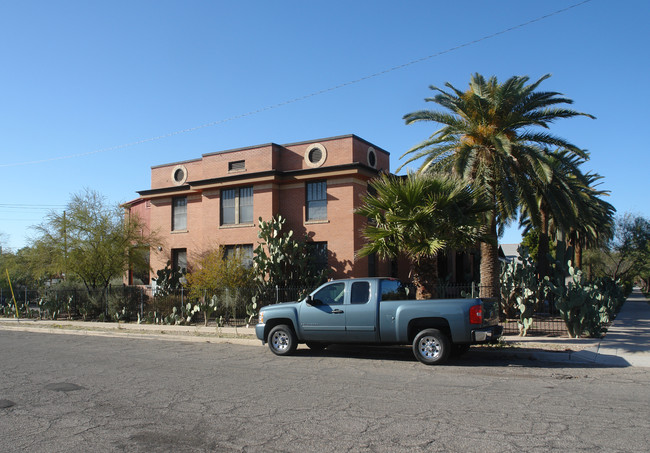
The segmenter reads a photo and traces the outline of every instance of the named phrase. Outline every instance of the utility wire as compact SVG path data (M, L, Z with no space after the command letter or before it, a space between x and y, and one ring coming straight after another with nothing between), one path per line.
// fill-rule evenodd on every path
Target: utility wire
M433 54L426 56L356 79L285 101L224 119L215 121L153 137L115 146L82 153L39 160L5 164L0 164L0 168L44 163L80 157L117 150L163 139L236 120L302 101L352 85L396 71L463 48L471 46L544 20L581 6L594 0L585 0L580 2L503 30L472 40Z
M58 207L63 207L66 205L56 205L34 204L14 204L0 203L0 209L5 208L25 208L44 209L48 209Z

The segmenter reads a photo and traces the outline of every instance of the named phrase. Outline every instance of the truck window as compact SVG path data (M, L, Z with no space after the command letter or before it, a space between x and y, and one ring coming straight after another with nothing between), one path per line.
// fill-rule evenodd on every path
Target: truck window
M351 291L350 304L364 304L368 302L370 297L370 286L369 282L355 282L352 284Z
M333 283L326 286L313 295L313 299L320 301L321 304L329 305L344 304L345 283Z
M415 293L405 286L400 282L396 280L381 280L381 300L405 300L414 299Z

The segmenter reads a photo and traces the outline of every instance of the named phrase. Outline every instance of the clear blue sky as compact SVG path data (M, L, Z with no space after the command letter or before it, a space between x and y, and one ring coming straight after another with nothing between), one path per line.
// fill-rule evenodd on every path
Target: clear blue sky
M109 2L26 0L0 3L0 173L0 237L2 245L15 250L28 244L30 226L40 223L49 208L61 211L72 195L90 187L115 203L137 198L136 191L150 188L150 166L200 157L205 153L271 142L281 144L353 133L391 152L391 168L397 169L403 152L435 131L435 124L404 125L403 114L430 106L422 100L432 93L427 87L448 82L464 89L474 72L504 80L513 75L529 75L533 80L549 72L554 75L539 88L561 92L575 101L574 108L595 115L598 119L577 118L557 122L551 131L590 151L591 159L585 167L606 177L601 187L612 191L609 200L620 213L630 212L650 218L647 186L650 159L645 140L650 114L649 66L650 4L647 0L612 1L596 0L487 39L481 39L576 4L581 0L535 2L515 0L434 2L356 1L206 1L114 0ZM375 74L435 54L424 61L275 108L270 107ZM517 229L510 229L502 239L503 243L519 242ZM480 42L444 52L475 40Z

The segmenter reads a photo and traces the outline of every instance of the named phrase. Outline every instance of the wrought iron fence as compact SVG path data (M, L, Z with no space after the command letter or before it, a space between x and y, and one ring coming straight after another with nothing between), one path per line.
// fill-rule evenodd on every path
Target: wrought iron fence
M21 316L56 319L77 319L107 321L111 320L161 322L175 310L180 314L189 303L194 304L198 302L197 297L191 297L186 289L165 293L157 292L150 287L132 286L114 286L102 291L90 291L79 288L56 288L32 289L20 288L15 291L16 301L14 305L11 294L0 292L0 315L14 316L16 306ZM315 288L297 288L266 287L234 290L229 294L227 288L222 290L217 308L210 316L209 322L221 322L227 325L244 325L251 317L250 313L251 295L256 296L257 308L273 303L280 303L300 300ZM528 335L566 335L566 327L552 300L547 300L540 303L533 316L533 324L528 330ZM482 288L476 284L441 284L435 288L435 297L443 299L479 297ZM517 311L514 307L505 307L500 301L500 322L506 334L519 334ZM192 321L198 323L205 322L203 312L194 314ZM213 297L206 293L203 298Z

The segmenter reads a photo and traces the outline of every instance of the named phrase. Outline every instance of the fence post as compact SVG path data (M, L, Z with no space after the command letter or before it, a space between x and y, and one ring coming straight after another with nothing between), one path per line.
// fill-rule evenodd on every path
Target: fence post
M143 304L144 288L140 288L140 318L142 321L143 317Z
M279 303L279 287L276 283L275 290L276 288L276 303Z

